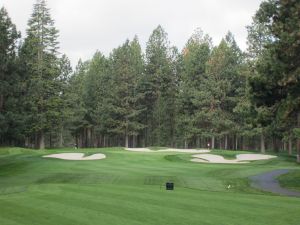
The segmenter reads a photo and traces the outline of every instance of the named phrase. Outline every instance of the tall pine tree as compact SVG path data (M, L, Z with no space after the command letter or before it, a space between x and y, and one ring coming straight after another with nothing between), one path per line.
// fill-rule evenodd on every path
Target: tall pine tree
M22 119L20 113L21 110L17 106L20 95L20 81L18 72L17 53L17 42L20 37L20 33L16 30L16 26L12 22L5 8L2 7L0 10L0 128L0 143L7 144L13 144L14 141L22 138L20 133L22 128L19 125L19 123Z
M26 77L26 92L25 107L28 114L27 124L31 124L28 127L27 134L35 144L36 148L41 149L45 148L45 134L58 124L60 115L58 110L61 106L60 96L59 71L57 56L58 44L57 40L58 36L58 31L54 26L54 22L51 18L49 9L46 6L46 0L37 0L34 6L32 15L28 22L27 36L22 47L21 53L22 61L24 61Z
M146 69L144 81L145 104L146 108L145 115L147 127L146 134L147 139L145 144L156 145L173 145L174 133L175 126L171 126L175 119L175 100L177 88L176 80L176 74L174 74L171 50L172 50L168 41L167 34L161 26L158 26L151 35L147 43L146 52Z
M143 97L143 94L138 92L139 81L142 75L143 71L143 64L141 50L140 46L136 37L131 43L128 39L121 47L114 50L111 55L111 69L114 86L114 106L116 115L114 120L115 124L114 132L124 135L125 142L125 146L129 148L129 137L133 137L133 145L135 146L136 137L139 133L145 126L138 120L140 114L143 110L138 103Z

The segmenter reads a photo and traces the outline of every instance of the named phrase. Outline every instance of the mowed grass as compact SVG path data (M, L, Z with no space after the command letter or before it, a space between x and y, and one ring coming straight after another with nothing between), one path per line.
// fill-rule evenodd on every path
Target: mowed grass
M192 154L169 152L144 153L140 152L129 152L119 148L93 149L61 149L42 151L30 150L18 148L1 148L0 153L0 225L7 225L25 224L30 225L149 225L269 225L299 225L300 217L300 198L279 196L253 189L249 185L248 177L260 173L276 169L289 168L299 173L300 167L295 162L294 158L283 155L275 159L240 165L220 164L205 164L189 162ZM89 161L68 161L57 159L42 158L41 155L63 152L75 152L98 153L105 153L107 158L103 160ZM230 158L241 152L227 151L214 151L213 154L220 154ZM175 191L166 191L163 184L168 181L175 182Z
M282 186L286 188L293 189L299 191L300 191L300 170L294 170L296 171L291 171L291 172L287 174L281 175L278 179L281 185Z

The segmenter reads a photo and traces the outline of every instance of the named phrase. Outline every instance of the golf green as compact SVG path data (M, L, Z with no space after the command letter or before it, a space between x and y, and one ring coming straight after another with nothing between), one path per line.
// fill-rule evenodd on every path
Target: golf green
M299 172L300 168L295 162L294 158L283 155L271 160L258 161L247 164L211 164L190 162L191 154L171 152L131 152L118 148L88 149L60 149L40 151L17 148L1 148L0 153L0 225L7 225L118 225L236 225L298 225L300 220L300 198L281 196L256 190L250 187L248 177L257 174L278 169L292 169ZM43 158L42 155L67 152L81 152L90 155L96 153L102 153L106 155L106 159L87 161L72 161L59 159ZM247 152L225 151L212 152L230 158L237 154ZM172 191L166 191L164 186L167 181L173 181L176 188Z

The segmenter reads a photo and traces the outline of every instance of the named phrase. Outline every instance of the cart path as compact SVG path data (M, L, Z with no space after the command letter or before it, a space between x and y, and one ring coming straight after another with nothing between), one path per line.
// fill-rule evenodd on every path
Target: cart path
M289 196L300 197L300 192L288 189L281 187L277 179L276 178L281 175L288 173L291 170L287 169L278 169L280 170L276 170L269 172L257 175L250 177L251 182L251 186L255 188L260 189L264 191L270 192L282 195Z

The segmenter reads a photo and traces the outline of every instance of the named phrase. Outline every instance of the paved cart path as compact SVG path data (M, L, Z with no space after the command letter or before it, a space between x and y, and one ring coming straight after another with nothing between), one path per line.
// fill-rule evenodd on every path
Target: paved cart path
M296 191L295 191L281 187L279 183L276 178L281 175L287 173L291 170L287 169L278 169L280 170L276 170L269 172L257 175L250 177L252 187L266 191L276 193L281 195L292 196L300 197L300 192Z

